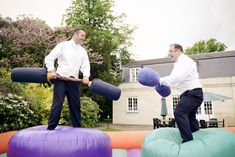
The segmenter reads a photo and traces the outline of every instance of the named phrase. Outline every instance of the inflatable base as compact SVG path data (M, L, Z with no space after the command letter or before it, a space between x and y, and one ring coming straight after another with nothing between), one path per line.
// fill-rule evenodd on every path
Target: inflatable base
M154 131L145 137L141 153L141 157L235 157L235 134L229 131L222 128L213 128L203 129L193 133L194 140L187 142L182 144L182 139L179 132L177 128L161 128Z
M7 157L81 157L112 157L112 151L111 142L109 136L105 133L99 130L93 129L80 128L76 128L65 126L59 126L54 130L46 130L47 126L38 126L30 128L24 129L18 132L12 136L9 142L8 148Z

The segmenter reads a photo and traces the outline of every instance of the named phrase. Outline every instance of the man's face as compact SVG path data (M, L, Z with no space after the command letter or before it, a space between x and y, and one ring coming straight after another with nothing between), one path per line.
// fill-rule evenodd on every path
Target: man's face
M74 38L76 43L82 45L84 44L86 34L85 31L81 30L79 32L75 33Z
M170 48L168 54L168 58L169 56L172 61L176 61L178 57L180 54L180 50L176 49L175 48L174 46L170 46Z

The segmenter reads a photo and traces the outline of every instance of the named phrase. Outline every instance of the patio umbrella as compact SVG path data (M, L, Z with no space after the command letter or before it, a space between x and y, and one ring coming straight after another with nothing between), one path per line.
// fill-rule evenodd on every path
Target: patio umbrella
M161 111L161 115L163 118L164 119L166 118L164 117L168 114L167 109L166 101L165 97L162 97L161 102L162 102Z
M218 94L211 92L205 92L207 91L203 92L204 102L207 101L222 101L223 102L228 99L232 99L232 98ZM210 119L210 115L208 112L208 119Z
M229 97L225 96L210 92L203 92L204 100L205 101L222 101L222 102L228 99L232 99Z

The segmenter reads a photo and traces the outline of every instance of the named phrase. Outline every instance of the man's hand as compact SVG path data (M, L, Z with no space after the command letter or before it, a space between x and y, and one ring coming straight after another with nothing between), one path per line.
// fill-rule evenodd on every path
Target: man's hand
M89 77L83 77L82 82L83 84L88 85L89 83Z
M48 72L49 74L51 79L56 79L57 77L57 73L54 71L50 71Z

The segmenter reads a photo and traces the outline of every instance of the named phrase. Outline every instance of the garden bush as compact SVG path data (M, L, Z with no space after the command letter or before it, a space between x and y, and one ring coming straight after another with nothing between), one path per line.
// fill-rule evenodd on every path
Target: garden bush
M81 123L82 127L91 128L96 127L98 126L99 118L99 114L101 111L98 104L90 98L88 97L81 97ZM64 102L66 102L63 107L62 113L61 115L60 124L65 125L71 125L70 114L70 113L67 101Z
M34 110L30 109L30 103L24 100L23 99L23 98L16 95L10 94L9 94L6 96L5 96L0 93L0 120L1 118L0 125L0 132L5 132L11 130L18 130L33 126L37 125L39 123L37 111L32 111Z

